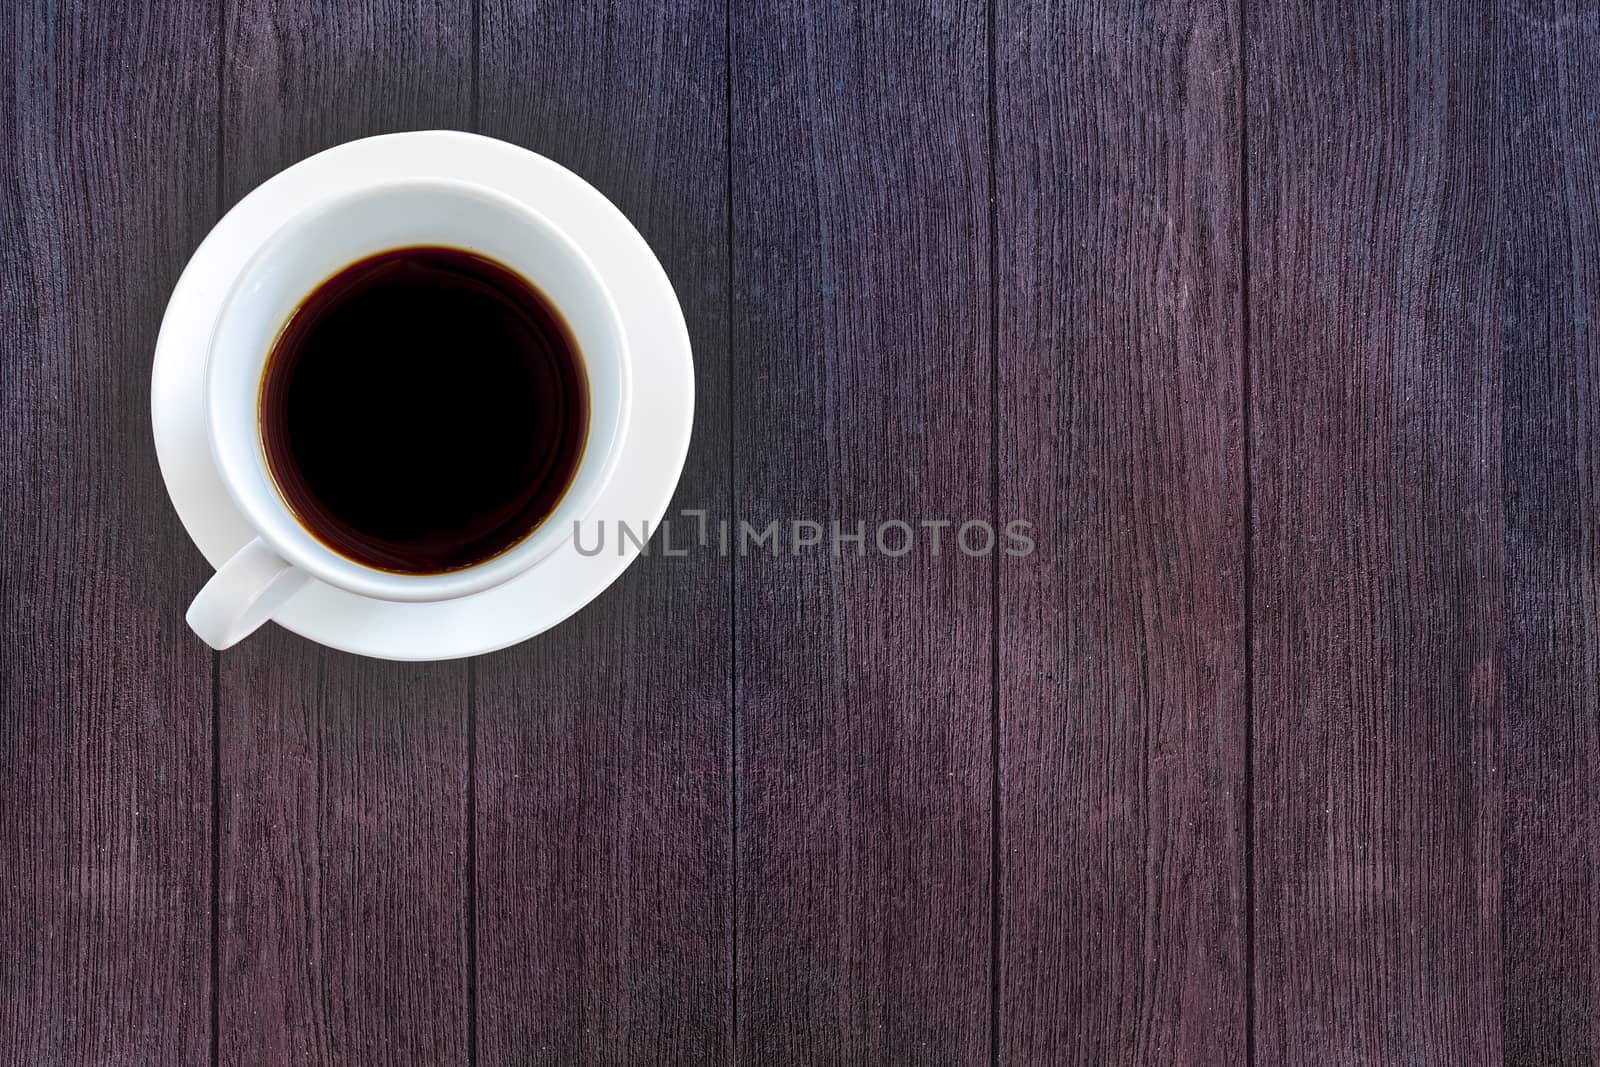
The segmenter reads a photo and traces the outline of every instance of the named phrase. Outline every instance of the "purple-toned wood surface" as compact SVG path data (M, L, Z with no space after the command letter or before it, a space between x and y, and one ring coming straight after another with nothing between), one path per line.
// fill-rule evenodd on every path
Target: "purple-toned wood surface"
M470 1025L466 995L470 957L468 778L469 664L400 665L369 661L319 647L274 628L219 658L217 817L219 824L216 1037L219 1063L460 1063L468 1058ZM471 124L474 39L466 0L340 8L298 0L226 6L218 209L226 209L273 172L324 147L381 131Z
M940 555L866 556L832 536L889 521L960 520L991 515L993 483L985 9L974 2L895 17L822 2L736 3L732 33L733 448L737 515L759 527L775 519L792 547L794 520L824 522L822 550L752 552L736 561L737 1049L740 1063L986 1063L990 1058L992 758L992 564L957 552L951 527Z
M1472 1L1385 8L1361 19L1309 0L1261 4L1249 14L1248 244L1251 391L1254 890L1256 1052L1259 1063L1497 1064L1504 982L1500 972L1504 573L1500 308L1496 263L1497 64L1492 10Z
M937 0L918 6L700 0L678 5L456 0L163 4L13 4L0 23L3 569L0 573L0 1065L152 1064L1335 1065L1581 1067L1600 1057L1600 346L1600 10L1591 3ZM436 127L478 129L558 158L611 196L651 241L683 302L696 354L696 433L675 505L734 523L734 552L647 557L578 617L527 644L467 663L396 665L336 654L273 628L215 656L181 622L207 570L166 503L148 429L149 362L166 297L187 256L223 210L288 162L366 133ZM968 557L953 538L969 519L1032 522L1033 555ZM738 521L824 523L820 548L738 555ZM876 552L875 526L951 519L936 557L926 527L904 557ZM867 524L866 554L830 552L831 521Z
M996 27L1000 513L1038 522L1039 553L1000 564L998 695L1002 735L999 1058L1008 1064L1245 1063L1247 1040L1244 513L1237 13L1230 5L1112 3L1050 6L1002 1Z
M3 353L0 495L4 542L0 587L0 685L0 1063L34 1065L207 1063L212 1051L213 656L184 630L185 600L207 570L167 504L148 429L150 361L168 292L216 214L217 8L197 3L124 14L111 5L23 6L5 12L0 215L0 349Z
M553 633L475 663L477 1016L479 1061L486 1064L701 1064L727 1061L733 1037L730 567L712 554L640 560L595 603ZM730 480L728 465L725 25L721 8L705 2L576 6L484 0L481 9L480 130L554 157L597 186L633 219L663 262L686 314L696 361L696 420L689 458L673 507L726 511ZM685 545L688 528L680 517L675 544Z
M1501 749L1504 797L1501 904L1506 1062L1522 1066L1600 1062L1600 326L1596 322L1600 293L1600 11L1539 4L1515 12L1499 28L1501 76L1491 87L1500 113L1495 195L1500 317L1486 323L1501 348L1505 582L1504 721Z

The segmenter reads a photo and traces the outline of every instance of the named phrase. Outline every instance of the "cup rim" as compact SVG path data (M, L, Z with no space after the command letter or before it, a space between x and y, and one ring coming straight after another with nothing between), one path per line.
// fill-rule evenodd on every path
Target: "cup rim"
M505 583L544 561L573 536L573 528L591 514L615 472L632 416L632 356L616 299L583 248L550 218L522 200L472 181L440 177L407 177L380 180L317 199L286 219L259 243L227 286L209 336L204 386L207 441L223 486L254 532L289 563L328 584L362 596L393 602L437 602L471 595ZM257 458L265 472L272 502L264 507L259 495L241 491L239 471L234 470L219 443L222 399L218 396L216 350L231 313L235 312L247 281L289 238L292 232L379 193L406 188L447 190L477 197L521 217L565 249L578 265L585 284L601 301L610 342L615 347L618 384L615 426L597 468L598 472L584 487L577 486L577 475L548 517L516 542L485 560L455 570L426 574L408 574L375 568L339 553L306 526L284 500L261 450L258 421L252 428ZM266 511L274 508L307 535L312 552L278 538ZM597 456L592 424L577 471ZM304 284L301 301L328 279L321 277ZM539 290L544 290L521 269L495 259ZM285 318L266 343L269 352L289 318ZM578 348L587 375L592 375L582 345ZM440 247L452 247L448 240L438 242Z

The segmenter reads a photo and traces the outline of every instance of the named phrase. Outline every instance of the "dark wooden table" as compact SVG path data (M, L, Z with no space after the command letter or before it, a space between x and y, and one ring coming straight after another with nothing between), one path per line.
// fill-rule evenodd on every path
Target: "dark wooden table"
M7 1065L368 1064L1593 1065L1600 1052L1600 6L1586 3L1044 0L872 5L736 0L578 6L547 0L17 2L3 16L4 707L0 717L0 1061ZM662 255L692 327L699 398L693 450L674 506L750 520L1029 519L1034 555L654 556L554 633L476 661L404 666L336 654L275 629L215 656L184 628L183 608L209 572L166 501L149 434L149 363L165 300L188 255L222 212L277 169L329 145L378 131L476 129L560 159L616 200Z

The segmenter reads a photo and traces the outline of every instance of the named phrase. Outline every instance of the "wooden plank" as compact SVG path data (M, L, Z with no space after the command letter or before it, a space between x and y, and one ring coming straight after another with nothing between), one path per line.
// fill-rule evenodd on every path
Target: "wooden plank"
M0 912L0 1044L7 1062L44 1065L202 1064L210 1058L211 654L183 625L184 607L207 573L165 498L149 429L151 358L168 291L214 215L215 10L207 3L122 11L103 5L22 4L11 8L0 31L4 76L0 289L0 348L5 362L0 467L3 531L0 745L0 878L7 900Z
M477 907L480 1050L485 1064L726 1063L732 1035L729 691L731 674L730 564L698 549L686 558L643 558L584 612L526 645L480 660L477 679ZM720 3L579 6L486 0L482 10L482 130L549 155L589 179L631 218L662 260L686 312L697 366L696 430L674 507L726 512L728 496L726 83L724 13ZM690 526L678 518L674 545L687 545Z
M1006 1L996 8L1000 514L1034 521L1039 552L1001 562L999 610L1003 900L999 1047L1002 1062L1020 1064L1245 1064L1247 1038L1244 519L1238 22L1232 3L1043 5Z
M1486 4L1440 0L1382 7L1357 19L1333 5L1253 2L1248 14L1250 360L1252 397L1256 1060L1259 1064L1388 1063L1452 1066L1501 1062L1500 942L1502 646L1504 628L1500 304L1496 278L1494 170L1499 73L1492 12Z
M271 627L222 656L219 718L222 815L219 1059L228 1063L464 1063L469 1053L467 779L468 664L395 665L334 653ZM227 7L222 191L229 204L287 164L347 139L399 129L468 125L472 116L472 18L466 0L403 5L379 0L338 10L298 0Z
M1505 1063L1520 1067L1576 1067L1600 1061L1600 694L1600 339L1591 320L1600 301L1600 126L1600 33L1596 18L1529 5L1501 20L1505 66L1500 233L1503 323L1507 622L1505 755L1504 900Z
M736 4L732 20L735 515L759 529L776 520L789 544L794 520L824 523L822 547L737 558L737 1016L741 1063L986 1063L990 1062L993 562L960 554L948 529L937 558L923 529L911 554L887 559L872 544L879 522L990 519L993 505L987 110L987 9L981 2L863 10L807 0ZM865 522L868 554L832 549L832 521L847 535Z

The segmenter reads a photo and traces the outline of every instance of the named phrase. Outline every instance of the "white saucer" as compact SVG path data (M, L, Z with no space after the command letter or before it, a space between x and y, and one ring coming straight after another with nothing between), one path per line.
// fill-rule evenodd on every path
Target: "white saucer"
M618 302L633 361L635 402L623 452L613 477L583 529L583 542L592 547L604 520L605 546L597 555L582 556L571 541L527 573L499 587L454 601L404 604L367 599L313 580L274 617L276 623L315 642L357 654L393 660L442 660L480 654L518 643L558 624L594 599L618 577L639 553L629 539L615 537L616 521L658 526L681 474L690 438L694 396L693 370L687 326L669 280L643 238L608 199L573 173L534 152L490 138L450 130L376 136L335 147L289 167L254 190L221 219L197 249L173 291L158 338L152 382L152 414L157 455L170 497L190 537L215 568L255 536L235 508L214 467L204 423L203 382L208 343L220 302L237 271L265 237L300 207L379 177L434 176L470 180L519 198L556 221L586 252Z

